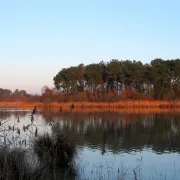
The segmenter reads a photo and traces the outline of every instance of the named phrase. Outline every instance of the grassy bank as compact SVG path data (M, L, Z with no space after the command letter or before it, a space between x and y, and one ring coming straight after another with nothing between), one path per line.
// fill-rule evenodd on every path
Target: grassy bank
M116 109L129 108L175 108L180 107L180 101L168 101L150 100L152 101L146 100L131 100L133 101L125 100L121 100L123 101L115 102L74 102L74 109L88 109L92 108L96 109L111 109L118 108ZM43 108L47 107L52 108L62 108L62 110L68 110L70 109L73 102L59 102L61 103L55 102L46 103L38 102L0 102L0 108L32 108L35 106L38 108Z

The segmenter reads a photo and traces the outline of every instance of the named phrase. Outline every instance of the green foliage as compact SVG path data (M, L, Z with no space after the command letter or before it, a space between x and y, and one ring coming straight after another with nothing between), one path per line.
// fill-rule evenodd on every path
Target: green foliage
M106 63L102 61L99 63L90 64L86 66L83 66L83 72L81 65L60 70L54 78L54 86L62 92L67 94L67 95L76 93L77 92L85 91L88 93L95 93L102 92L100 93L110 92L114 92L119 95L123 94L123 91L133 91L147 97L157 99L180 99L180 59L168 60L156 59L152 60L150 64L144 64L139 61L132 61L128 60L124 61L120 61L116 59L112 59L110 62Z

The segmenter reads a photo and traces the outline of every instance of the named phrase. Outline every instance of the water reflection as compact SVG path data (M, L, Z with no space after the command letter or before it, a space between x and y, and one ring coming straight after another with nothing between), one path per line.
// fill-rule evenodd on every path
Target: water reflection
M106 154L106 150L112 151L114 153L137 151L141 151L144 147L147 148L152 148L153 151L157 153L174 152L180 152L180 114L152 114L148 115L134 114L123 114L110 112L82 113L73 112L71 113L63 113L61 112L57 113L46 111L40 112L36 115L37 123L47 125L52 122L58 123L62 131L71 139L75 140L79 146L84 146L86 145L92 148L98 149L102 150L102 154ZM11 123L16 121L20 121L20 124L26 124L30 111L22 111L12 110L10 111L0 111L0 120L10 119Z
M106 148L114 153L118 153L122 151L128 152L129 151L141 151L144 147L148 148L152 148L156 153L163 153L169 151L180 152L180 120L179 122L180 115L176 114L158 114L144 115L138 114L135 115L131 114L109 113L106 112L102 113L64 113L42 112L43 117L47 122L52 119L60 125L63 132L67 134L70 138L75 139L79 146L82 146L86 145L92 148L97 148L102 149L102 154L106 153Z
M98 178L94 168L99 164L107 164L112 161L113 170L110 170L111 173L117 172L121 165L120 162L124 163L131 169L137 166L137 159L141 159L143 156L143 164L142 171L144 175L152 175L156 178L155 174L159 169L163 174L170 173L169 180L176 172L177 178L180 173L180 169L178 168L180 163L179 157L180 149L180 114L176 113L162 114L133 114L114 112L90 112L86 113L70 112L58 112L44 111L36 113L35 122L38 128L38 134L45 131L51 131L51 124L57 124L64 133L68 136L70 140L75 140L79 148L79 152L81 153L81 157L80 161L84 163L88 162L90 164L84 167L84 174L87 175L88 171L93 180ZM23 129L23 126L29 124L29 116L31 111L13 110L4 111L0 110L0 122L5 122L6 129L9 125L15 125L15 128ZM21 136L17 136L17 132L8 132L6 136L11 140L14 137L18 138L14 141L16 146L24 139L28 140L30 134L22 131ZM166 165L162 171L162 165ZM103 173L107 173L106 168ZM94 175L90 174L94 170ZM151 166L156 168L152 170ZM36 131L35 127L32 131ZM146 179L143 175L142 179ZM114 179L113 177L108 179Z
M15 147L17 147L28 148L31 142L32 142L32 138L38 133L42 133L45 131L50 131L50 129L47 124L47 123L43 118L40 112L38 115L37 113L35 121L32 124L31 119L31 111L29 110L25 110L9 109L4 110L0 109L0 145Z

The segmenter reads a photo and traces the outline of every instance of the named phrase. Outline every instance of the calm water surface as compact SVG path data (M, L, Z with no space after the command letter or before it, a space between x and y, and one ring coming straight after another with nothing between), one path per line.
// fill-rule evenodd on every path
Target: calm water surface
M69 113L61 112L54 113L54 112L45 111L36 113L34 124L36 125L29 130L34 133L37 126L39 135L45 131L51 132L51 123L58 123L62 130L68 137L76 142L78 146L78 153L76 158L76 162L79 172L78 178L83 179L124 179L135 179L135 178L144 180L149 179L180 179L180 114L175 113L163 114L150 114L146 115L140 114L124 114L112 112L97 112L81 113L73 112ZM28 146L30 137L32 133L23 132L23 126L30 124L30 111L8 109L10 110L0 111L0 118L2 122L6 122L1 129L1 133L8 138L1 138L2 143L11 143L12 146ZM20 129L19 135L16 131L5 131L10 127L14 126L15 129ZM26 144L22 143L22 139L26 139ZM18 117L20 122L17 121Z

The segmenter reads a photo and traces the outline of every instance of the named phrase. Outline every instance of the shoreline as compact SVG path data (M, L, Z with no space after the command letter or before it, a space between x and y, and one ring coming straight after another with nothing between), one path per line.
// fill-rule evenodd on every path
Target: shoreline
M121 100L123 101L113 102L88 102L84 101L72 102L52 102L48 103L44 102L0 102L0 108L32 108L35 106L40 108L45 107L58 108L63 107L61 108L68 109L74 103L75 108L81 109L88 108L103 108L101 109L108 108L121 108L119 109L126 108L150 108L154 107L163 108L172 108L179 107L180 109L180 101L169 101L161 100L163 101L155 100L135 100L131 101L127 100Z
M135 100L131 101L124 100L117 102L74 102L74 105L73 111L122 111L120 112L129 111L131 112L136 111L136 112L143 111L167 111L175 109L180 109L180 101L157 101L153 100L149 101L145 100ZM55 111L59 111L61 106L62 111L69 111L71 110L71 106L73 102L59 102L61 103L55 102L46 103L40 102L0 102L0 109L7 108L29 109L33 109L35 106L39 109L54 109Z

